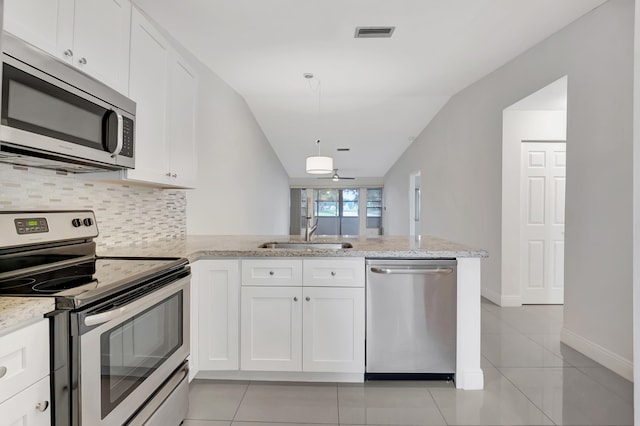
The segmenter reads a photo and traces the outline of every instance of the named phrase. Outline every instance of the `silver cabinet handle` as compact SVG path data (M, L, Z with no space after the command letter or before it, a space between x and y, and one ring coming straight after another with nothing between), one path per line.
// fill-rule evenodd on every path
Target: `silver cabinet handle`
M274 271L269 271L269 275L272 276L274 276L275 272L274 274Z
M73 55L73 51L70 49L68 49L63 52L63 53L65 57L72 57Z
M311 300L310 297L307 296L305 299L306 301L310 301Z
M46 400L38 403L35 408L39 411L42 412L46 411L49 406L49 401L47 401Z
M297 302L299 300L297 299L299 298L295 297L293 298L294 302Z
M82 65L88 64L87 63L87 61L85 57L82 57L82 58L78 60L78 63Z
M371 272L381 274L448 274L453 272L453 268L428 268L420 269L422 268L406 269L399 269L385 268L371 267Z
M331 276L336 276L336 272L335 271L331 271L330 275L331 273Z
M6 375L7 371L8 371L6 366L0 366L0 378L4 377Z
M170 177L171 177L171 173L169 172L165 174L165 176Z
M177 173L175 173L173 174L172 175L173 178L177 178Z

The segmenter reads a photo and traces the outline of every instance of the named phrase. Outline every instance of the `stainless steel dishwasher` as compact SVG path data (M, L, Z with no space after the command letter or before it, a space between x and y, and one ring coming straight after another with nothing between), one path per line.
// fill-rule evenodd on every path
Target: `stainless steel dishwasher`
M366 379L454 379L456 363L456 271L457 263L455 259L435 260L399 260L367 259L366 267Z

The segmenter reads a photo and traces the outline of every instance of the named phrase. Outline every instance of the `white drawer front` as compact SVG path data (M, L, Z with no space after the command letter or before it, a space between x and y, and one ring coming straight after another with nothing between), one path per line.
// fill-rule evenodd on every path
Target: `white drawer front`
M49 377L47 376L0 405L0 424L6 425L47 426L51 424L51 415L50 382Z
M322 259L303 259L303 286L310 286L349 287L364 287L365 283L365 269L364 258L351 258L347 259L341 258L326 258Z
M48 320L42 319L41 321L15 331L0 338L0 402L4 401L49 374L49 331Z
M302 286L302 259L242 259L242 285L246 285L253 286L257 285L276 286Z

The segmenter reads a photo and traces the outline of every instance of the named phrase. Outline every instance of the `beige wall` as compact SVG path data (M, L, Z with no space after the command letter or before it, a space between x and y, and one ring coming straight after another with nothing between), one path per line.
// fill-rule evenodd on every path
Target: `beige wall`
M490 257L482 262L482 292L500 293L501 271L501 150L503 109L560 77L568 75L567 183L566 194L565 308L563 339L572 336L573 343L626 376L630 375L632 352L632 165L633 0L612 0L589 13L482 79L458 93L448 102L385 176L387 214L386 229L390 235L407 233L409 173L422 170L423 222L422 232L489 249Z

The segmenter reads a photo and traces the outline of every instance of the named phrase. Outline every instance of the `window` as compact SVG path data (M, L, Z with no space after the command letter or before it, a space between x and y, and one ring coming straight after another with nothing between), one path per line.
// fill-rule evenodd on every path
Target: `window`
M382 202L382 188L367 188L366 209L366 214L367 228L382 228L382 211L383 207Z

